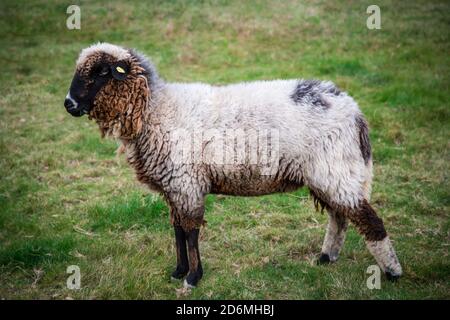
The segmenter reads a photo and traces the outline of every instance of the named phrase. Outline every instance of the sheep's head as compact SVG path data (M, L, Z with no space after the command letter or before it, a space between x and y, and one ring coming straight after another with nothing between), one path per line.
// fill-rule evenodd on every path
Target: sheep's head
M124 139L131 139L141 132L143 111L147 105L150 94L148 83L148 72L142 64L139 57L133 51L109 44L104 43L94 45L83 50L77 60L76 71L64 103L67 111L73 116L78 117L87 114L97 122L103 136L108 135Z

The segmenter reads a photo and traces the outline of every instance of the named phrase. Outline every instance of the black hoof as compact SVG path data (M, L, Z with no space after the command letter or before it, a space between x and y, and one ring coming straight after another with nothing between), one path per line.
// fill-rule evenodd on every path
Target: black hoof
M330 258L328 254L322 253L317 262L318 265L328 264L332 263L331 262Z
M400 277L400 275L395 275L388 271L388 272L385 273L386 276L389 281L394 282L398 281L398 280Z
M177 267L175 271L171 274L171 278L176 280L180 280L184 278L188 273L189 270L185 268L179 267Z
M187 288L195 288L202 277L203 273L202 271L196 271L198 272L190 273L189 273L184 282L184 287Z

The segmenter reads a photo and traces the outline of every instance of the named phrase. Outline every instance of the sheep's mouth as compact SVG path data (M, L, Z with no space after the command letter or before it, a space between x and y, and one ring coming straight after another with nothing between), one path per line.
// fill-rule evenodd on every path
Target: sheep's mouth
M65 102L65 107L67 112L73 116L76 117L80 117L84 115L89 113L89 108L85 106L81 105L73 106L75 105L67 104Z
M83 109L79 110L69 111L70 114L75 117L80 117L88 113L89 112L85 109Z
M66 111L75 117L80 117L84 115L84 114L88 114L91 108L89 107L84 103L80 103L71 98L70 93L66 96L64 103L64 104Z

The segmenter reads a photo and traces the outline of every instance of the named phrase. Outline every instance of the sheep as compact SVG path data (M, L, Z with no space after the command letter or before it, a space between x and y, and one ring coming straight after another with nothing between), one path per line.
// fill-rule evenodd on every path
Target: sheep
M326 209L329 220L318 264L335 262L343 245L348 223L352 222L364 237L367 247L389 280L397 280L403 272L382 220L370 204L372 173L372 157L367 123L356 102L346 93L338 89L332 82L312 80L282 80L249 82L218 86L201 83L169 83L160 78L150 60L138 51L106 43L98 43L82 50L76 63L76 70L64 106L70 114L77 117L86 114L98 124L102 137L109 136L121 141L128 163L134 168L138 180L163 196L170 209L170 221L174 228L176 249L176 267L171 278L182 280L185 287L194 288L203 275L198 243L200 226L204 225L204 202L206 194L220 194L240 196L252 196L291 191L305 186L309 189L317 208Z

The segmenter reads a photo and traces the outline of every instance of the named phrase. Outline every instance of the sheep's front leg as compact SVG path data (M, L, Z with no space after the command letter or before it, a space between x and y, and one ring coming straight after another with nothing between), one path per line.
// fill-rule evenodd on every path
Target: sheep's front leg
M186 237L188 246L189 262L189 273L187 277L184 282L184 286L187 288L194 288L202 277L203 275L203 271L201 263L198 243L199 233L199 229L194 229L186 232Z
M190 288L195 287L203 275L203 271L200 259L199 244L199 232L200 228L204 223L204 195L192 187L184 192L171 193L166 196L171 209L171 222L175 230L177 253L177 267L172 277L176 279L182 279L187 273L187 276L184 282L184 286ZM183 185L180 181L179 185ZM199 197L194 197L195 194Z
M174 226L175 236L176 247L177 263L176 270L172 274L172 278L177 280L181 279L186 276L189 270L189 265L187 252L186 245L186 234L181 226Z
M345 215L328 209L329 220L325 237L322 248L321 255L318 261L319 264L324 264L334 262L338 259L339 254L345 239L346 232L348 225L348 220Z

